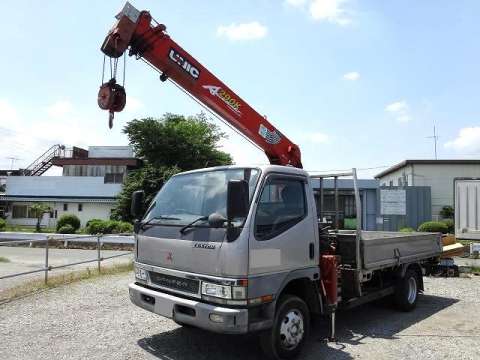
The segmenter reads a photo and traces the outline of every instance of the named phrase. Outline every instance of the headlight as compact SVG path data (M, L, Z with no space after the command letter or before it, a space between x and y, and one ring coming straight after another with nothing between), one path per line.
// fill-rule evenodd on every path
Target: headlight
M232 291L231 286L228 286L210 283L204 282L202 282L202 295L210 296L215 297L226 299L231 299L232 297Z
M135 277L140 280L147 281L147 271L141 268L135 267Z

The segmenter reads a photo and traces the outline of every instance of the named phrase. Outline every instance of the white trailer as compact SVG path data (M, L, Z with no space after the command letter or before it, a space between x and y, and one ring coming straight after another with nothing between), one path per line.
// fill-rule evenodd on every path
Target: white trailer
M480 178L457 178L454 180L455 212L455 235L457 239L463 239L480 240Z

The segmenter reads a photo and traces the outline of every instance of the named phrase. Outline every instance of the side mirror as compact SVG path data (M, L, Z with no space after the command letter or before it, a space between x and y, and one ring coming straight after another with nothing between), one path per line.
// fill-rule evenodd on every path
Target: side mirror
M227 219L230 221L238 217L246 217L248 214L249 197L249 193L248 182L244 180L230 180L228 184L227 193L227 207L226 211L227 215Z
M144 203L144 191L140 190L138 191L133 192L132 196L131 205L131 214L135 219L139 219L141 216L143 211Z
M217 213L212 213L212 214L208 216L208 222L210 227L215 228L219 228L223 227L225 222L227 222L227 219L222 216L221 214Z

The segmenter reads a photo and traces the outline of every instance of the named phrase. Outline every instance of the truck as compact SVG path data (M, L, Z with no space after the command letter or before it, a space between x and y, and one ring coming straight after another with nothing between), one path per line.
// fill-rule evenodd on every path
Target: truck
M199 169L174 175L163 186L145 211L142 191L133 192L131 210L135 219L135 280L129 286L129 295L132 303L148 311L171 319L181 326L190 326L213 332L228 334L257 333L266 356L276 359L290 359L298 355L304 346L312 323L319 315L329 319L331 340L335 339L335 312L389 296L401 311L413 311L423 288L423 274L437 264L442 250L441 234L362 231L361 221L357 221L355 230L339 230L337 221L325 223L321 215L324 192L320 191L320 204L318 210L311 181L314 177L302 168L300 149L276 128L167 35L165 25L155 22L148 11L139 11L128 3L117 16L117 22L107 35L100 49L114 64L128 50L129 54L143 60L160 72L161 81L170 80L237 130L265 152L271 164L259 166L228 166ZM114 77L101 85L98 98L99 107L110 112L110 126L113 119L113 113L122 110L126 98L123 86L118 84L113 70ZM321 184L324 178L352 177L354 183L357 219L361 219L361 200L357 182L356 169L348 172L318 176Z

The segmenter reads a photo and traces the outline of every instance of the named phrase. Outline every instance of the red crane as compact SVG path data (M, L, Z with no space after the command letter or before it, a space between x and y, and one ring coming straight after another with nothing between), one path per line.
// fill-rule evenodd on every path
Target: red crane
M160 78L163 82L169 78L186 91L234 127L263 150L267 156L271 164L286 165L302 168L300 149L268 121L256 111L191 55L174 41L166 32L166 25L156 23L148 11L139 11L127 2L123 9L116 17L118 21L109 32L102 45L101 50L107 56L114 59L118 59L129 49L128 55L142 58L162 73ZM126 99L125 92L122 86L116 83L115 76L110 81L102 84L98 97L99 106L103 109L110 111L110 122L113 118L113 113L123 110Z

